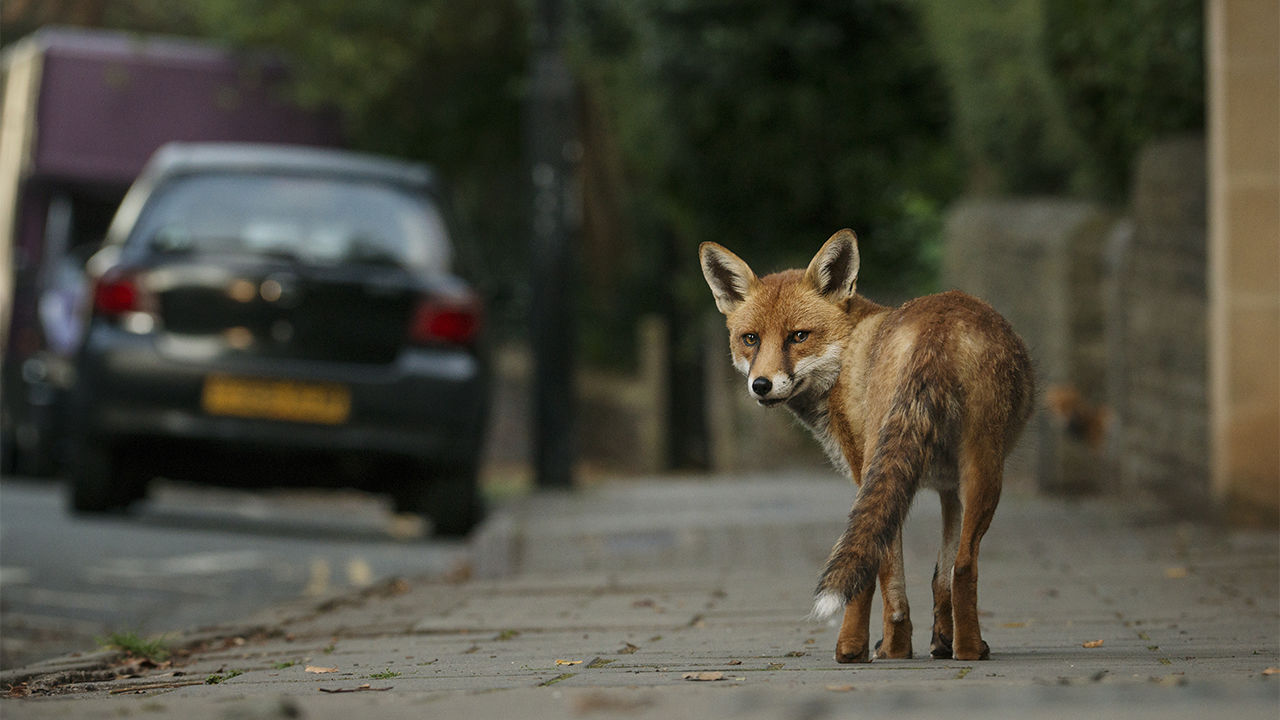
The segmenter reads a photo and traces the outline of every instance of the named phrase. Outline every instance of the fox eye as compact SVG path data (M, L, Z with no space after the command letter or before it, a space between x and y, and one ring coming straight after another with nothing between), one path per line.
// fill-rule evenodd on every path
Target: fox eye
M791 333L789 337L790 342L795 343L800 343L805 341L810 336L810 331L799 330Z
M758 335L754 333L746 333L741 336L741 339L744 345L751 346L757 345L759 341Z

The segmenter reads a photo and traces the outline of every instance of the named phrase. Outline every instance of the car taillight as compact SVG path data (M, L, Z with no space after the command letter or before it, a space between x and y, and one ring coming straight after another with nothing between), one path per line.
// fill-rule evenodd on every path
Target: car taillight
M409 336L414 343L423 344L439 344L470 345L475 341L479 333L481 321L481 304L477 298L471 296L462 298L448 298L432 297L424 298L418 305L412 318Z
M114 270L106 273L98 280L94 288L93 301L95 313L100 316L117 317L133 313L153 313L153 305L150 294L140 285L137 277L129 272Z
M94 298L94 306L97 313L104 316L117 316L127 312L141 311L140 291L134 278L128 275L105 277L99 281L95 289Z

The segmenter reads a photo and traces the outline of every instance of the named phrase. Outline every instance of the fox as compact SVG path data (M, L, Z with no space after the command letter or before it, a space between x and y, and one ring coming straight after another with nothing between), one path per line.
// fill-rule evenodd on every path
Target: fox
M764 407L785 406L814 435L837 470L851 478L858 490L844 531L833 546L815 590L812 617L822 619L844 610L834 657L840 664L872 661L868 643L871 608L877 578L883 598L883 635L873 659L912 658L912 630L903 568L902 525L920 487L936 489L941 501L942 541L932 579L934 608L930 656L968 661L989 659L990 649L980 633L977 604L979 544L991 524L1001 492L1005 460L1031 414L1035 389L1032 364L1025 344L1006 319L985 302L957 290L920 297L893 308L875 303L855 291L860 263L856 233L847 228L832 234L806 267L757 277L745 261L718 243L704 241L698 249L701 268L728 329L733 366L746 377L748 394Z

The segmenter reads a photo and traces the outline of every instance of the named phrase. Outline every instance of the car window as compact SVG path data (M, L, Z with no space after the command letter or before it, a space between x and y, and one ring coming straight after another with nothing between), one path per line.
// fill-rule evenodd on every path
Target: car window
M165 253L246 254L279 256L310 264L387 264L424 272L443 272L449 270L450 246L444 221L437 207L424 198L400 190L390 185L333 178L227 173L182 176L165 182L150 200L128 242L132 250Z

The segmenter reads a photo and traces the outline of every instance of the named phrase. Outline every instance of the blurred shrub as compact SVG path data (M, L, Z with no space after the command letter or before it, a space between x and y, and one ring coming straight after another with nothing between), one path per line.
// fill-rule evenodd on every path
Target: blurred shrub
M1043 20L1040 0L964 0L915 0L940 60L951 94L956 143L962 153L967 173L967 192L982 194L1005 193L1028 194L1062 193L1076 186L1088 186L1088 179L1080 176L1080 156L1083 149L1066 118L1058 89L1048 70L1043 53Z
M968 169L968 191L977 193L1072 194L1122 203L1126 198L1132 161L1143 142L1170 132L1202 130L1204 121L1203 0L965 0L913 0L922 13L952 91L958 143Z
M909 4L893 0L814 0L780 3L773 0L633 0L626 2L577 2L574 57L589 92L618 137L630 222L637 244L671 243L670 257L654 279L672 287L683 307L704 307L707 293L694 261L697 242L714 239L741 253L759 272L805 264L833 230L852 226L861 236L865 287L924 289L933 285L928 246L936 240L934 224L917 222L923 212L940 207L959 190L958 173L949 133L950 103L930 48Z
M1093 166L1097 180L1093 195L1121 202L1126 196L1133 162L1142 145L1164 134L1203 130L1205 121L1204 11L1203 0L1045 0L1044 49L1065 103L1066 118L1090 150L1083 160Z

